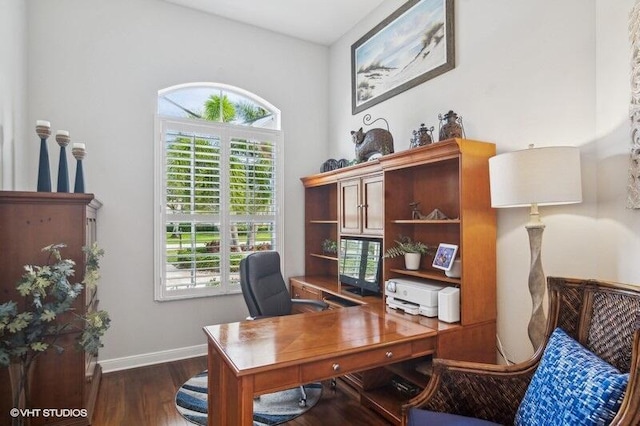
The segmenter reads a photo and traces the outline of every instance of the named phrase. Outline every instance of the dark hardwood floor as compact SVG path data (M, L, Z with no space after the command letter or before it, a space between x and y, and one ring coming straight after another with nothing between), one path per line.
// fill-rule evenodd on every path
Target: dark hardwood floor
M93 426L188 426L193 424L186 421L176 410L174 401L176 390L190 377L207 368L206 356L105 374L102 380L95 409ZM340 384L335 390L325 385L322 397L318 404L303 415L284 425L291 426L322 426L330 424L336 425L389 426L388 422L374 412L360 405L346 385Z

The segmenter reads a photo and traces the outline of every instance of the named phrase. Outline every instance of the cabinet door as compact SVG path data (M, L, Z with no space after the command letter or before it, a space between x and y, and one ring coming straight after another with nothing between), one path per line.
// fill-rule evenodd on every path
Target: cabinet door
M360 218L362 206L361 200L360 179L351 180L340 182L340 232L350 234L359 234L361 231L361 220Z
M363 199L362 218L362 233L370 235L382 235L384 228L384 188L382 175L366 177L362 179L362 195Z

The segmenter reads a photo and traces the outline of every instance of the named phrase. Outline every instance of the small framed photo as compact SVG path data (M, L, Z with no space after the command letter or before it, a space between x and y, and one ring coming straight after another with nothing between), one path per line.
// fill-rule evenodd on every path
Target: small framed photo
M433 267L447 271L451 270L457 252L458 246L452 244L440 243L439 245L432 264Z

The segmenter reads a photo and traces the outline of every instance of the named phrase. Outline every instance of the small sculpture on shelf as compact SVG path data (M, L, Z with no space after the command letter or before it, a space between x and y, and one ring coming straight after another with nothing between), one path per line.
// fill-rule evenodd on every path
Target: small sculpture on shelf
M420 128L412 132L412 138L410 142L410 148L415 148L433 143L433 138L432 134L434 127L427 128L423 122Z
M452 110L449 110L445 115L439 114L438 116L440 124L439 135L439 141L441 141L452 138L464 138L465 134L462 121L462 117L460 116Z
M367 114L363 119L364 125L370 125L379 120L383 120L387 125L387 129L377 128L364 132L362 127L357 131L351 131L352 140L355 145L355 154L357 162L363 162L384 155L389 154L394 152L393 142L393 138L389 130L388 124L384 118L379 118L370 122L371 115Z
M427 215L423 215L420 211L418 207L420 203L415 201L409 204L412 209L412 219L417 220L447 220L450 218L437 208Z
M338 168L338 161L332 158L326 161L321 165L320 172L323 173L329 171L336 170L334 169Z
M349 166L353 163L352 162L346 159L334 160L336 159L330 159L326 161L321 165L320 172L323 173L328 171L332 171L341 168Z

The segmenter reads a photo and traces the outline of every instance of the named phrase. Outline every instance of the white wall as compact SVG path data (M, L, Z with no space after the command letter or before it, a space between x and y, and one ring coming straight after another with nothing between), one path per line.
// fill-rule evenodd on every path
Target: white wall
M330 156L353 158L353 150L348 131L360 128L364 113L389 120L397 151L408 149L412 129L417 129L423 122L438 129L438 114L452 109L462 115L467 138L495 142L499 153L524 148L532 142L537 146L562 145L580 146L582 155L584 203L577 205L540 209L546 226L542 254L546 275L590 277L598 275L594 231L596 212L595 120L596 114L595 78L595 2L582 0L513 2L509 0L455 1L456 68L356 115L351 116L350 81L350 45L405 2L401 0L388 0L332 46L330 51L331 103L329 121ZM515 360L525 359L533 352L526 333L531 306L527 285L529 266L529 244L524 225L528 219L527 209L512 209L498 211L497 281L498 289L498 333L510 357Z
M14 145L24 140L27 89L25 76L26 64L26 25L27 21L26 6L24 0L0 0L0 189L9 190L14 189L15 182L14 175L14 164L20 164L20 158L15 158Z
M597 247L601 270L609 271L612 278L619 281L640 284L640 270L636 254L640 252L640 211L626 209L626 190L631 144L629 110L631 95L630 75L631 65L631 47L628 31L629 13L634 4L634 0L619 0L613 1L597 0L596 89L597 117L596 123L598 154L598 191L599 243Z
M285 137L285 204L286 275L303 274L303 189L298 177L317 171L326 154L328 95L328 48L283 36L157 0L31 0L29 4L28 83L30 90L28 122L47 118L55 129L68 129L73 141L86 143L88 153L84 165L87 192L93 192L105 204L99 213L99 242L106 252L101 268L100 306L112 315L112 327L107 334L100 359L108 360L207 343L201 327L209 324L239 320L248 315L241 295L159 303L153 301L153 132L157 93L159 89L187 82L221 82L246 89L269 101L282 111L282 124ZM19 171L19 189L34 190L37 153L35 142L24 149L27 161ZM54 178L57 174L57 156L50 155ZM73 180L76 166L72 164L70 173Z

